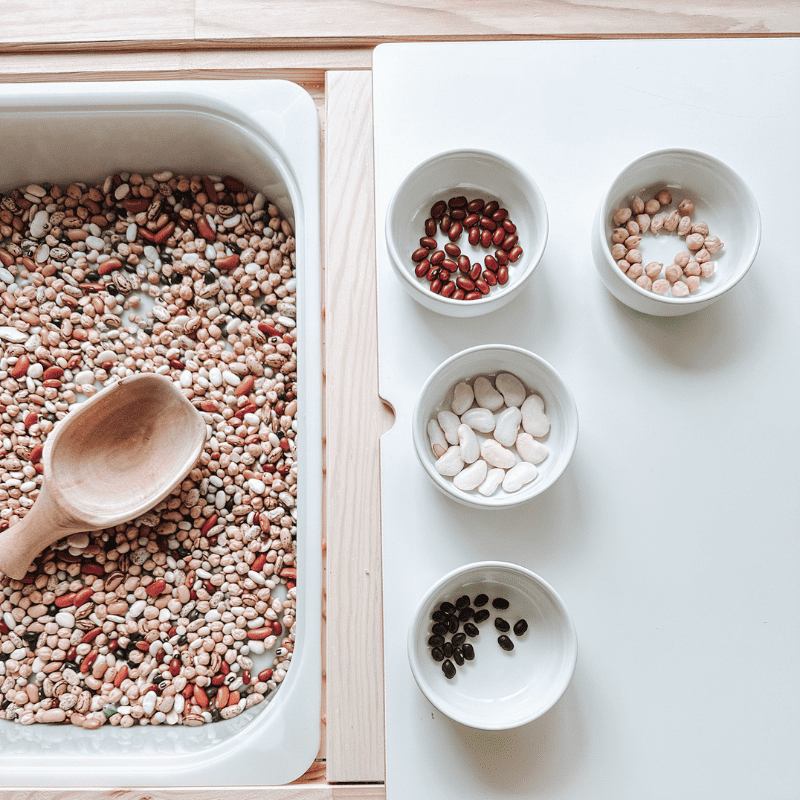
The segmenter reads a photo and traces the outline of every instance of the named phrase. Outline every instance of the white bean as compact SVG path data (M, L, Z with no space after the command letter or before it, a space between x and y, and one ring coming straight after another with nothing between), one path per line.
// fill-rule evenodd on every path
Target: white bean
M453 445L435 462L435 468L440 475L452 477L458 474L464 468L464 463L461 457L461 451L459 445Z
M481 457L491 465L495 467L506 469L514 466L516 462L516 458L513 452L505 448L493 439L487 439L480 445Z
M522 418L521 410L516 407L510 407L503 411L496 420L494 435L495 440L505 447L509 448L514 445Z
M461 458L466 464L471 464L479 458L480 454L480 444L472 428L465 424L460 424L457 430L458 439L461 452Z
M428 424L427 431L433 453L438 458L442 456L447 450L448 444L441 428L436 420L431 419Z
M482 460L478 460L465 468L457 475L453 478L453 484L459 489L466 491L471 491L479 487L484 481L487 475L488 467L487 463Z
M496 422L494 415L488 409L478 408L473 408L465 412L461 417L461 422L468 425L474 430L483 433L488 433L494 430Z
M485 496L490 496L495 492L502 482L506 473L503 469L494 468L489 470L483 483L478 487L478 491Z
M526 389L520 380L515 376L509 373L499 373L495 380L495 384L498 391L503 395L506 405L510 407L514 406L520 407L524 401L526 396Z
M452 445L458 445L458 440L457 429L461 423L458 417L450 411L442 410L437 416L438 421L448 442Z
M523 486L534 480L538 476L538 471L533 464L523 461L508 470L502 482L503 489L508 492L516 492Z
M455 415L460 416L471 407L474 399L474 393L472 388L467 382L460 382L455 386L453 400L451 404L451 409Z
M488 378L481 376L474 381L474 391L475 399L479 406L493 411L497 411L503 406L504 402L503 396L496 390Z
M522 425L525 431L533 436L540 437L546 436L550 429L550 423L544 411L544 401L538 394L532 394L524 402L522 408Z
M543 444L537 441L529 434L525 432L521 432L517 437L516 442L516 449L521 458L525 461L536 465L545 460L549 453L548 448Z

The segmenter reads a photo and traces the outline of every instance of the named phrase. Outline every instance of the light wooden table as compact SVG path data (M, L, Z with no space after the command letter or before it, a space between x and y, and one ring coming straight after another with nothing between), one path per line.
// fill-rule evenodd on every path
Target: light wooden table
M630 0L503 0L388 3L381 0L140 0L135 4L78 0L58 4L37 0L5 0L0 31L0 81L286 78L305 87L318 103L321 125L324 295L326 484L324 513L327 577L325 641L325 684L322 746L318 759L304 777L287 787L250 787L219 790L172 789L44 790L29 788L0 790L0 800L53 800L173 798L213 800L385 798L379 438L392 424L392 415L378 397L372 138L371 56L373 47L382 42L490 39L757 36L797 36L800 31L800 3L777 0L747 0L694 2ZM355 628L360 632L356 642L344 635Z

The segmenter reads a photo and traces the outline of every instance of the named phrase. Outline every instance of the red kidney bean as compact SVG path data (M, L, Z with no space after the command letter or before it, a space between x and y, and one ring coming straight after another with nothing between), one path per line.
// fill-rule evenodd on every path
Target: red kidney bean
M411 254L412 261L416 262L420 262L428 256L428 250L424 247L420 247Z
M452 241L457 240L461 235L463 231L463 225L459 222L455 221L451 226L448 232L448 238Z
M467 214L465 209L461 208L451 210L451 218L454 220L462 221L466 218Z
M491 255L487 255L484 259L484 264L488 270L496 274L499 265L496 259Z
M507 266L509 261L507 252L500 249L495 251L495 256L500 266Z
M449 271L445 269L440 269L438 277L445 283L450 280L451 275Z
M437 228L436 220L431 217L426 220L425 225L425 232L426 236L435 236Z
M464 227L469 229L473 227L478 224L480 218L478 214L470 214L464 218L463 223Z
M509 233L516 233L516 226L511 220L507 218L507 219L503 220L502 227Z
M429 282L433 280L438 277L440 271L438 267L432 266L426 275L426 278Z
M478 289L484 296L490 292L490 285L480 277L475 282L475 288Z
M506 232L502 227L498 227L494 232L492 238L492 244L496 246L500 245L501 247L503 242L506 237Z
M480 226L486 230L493 231L497 228L496 223L488 217L482 216L479 220Z
M518 241L518 236L515 234L510 234L505 237L501 244L501 248L506 251L510 251L513 247L517 245Z
M430 289L431 292L438 294L441 292L442 282L438 277L431 282Z
M468 301L481 299L483 295L482 295L480 291L473 291L466 294L464 299Z
M464 196L457 196L449 199L448 204L451 209L457 209L466 208L467 204L467 198Z
M486 216L490 216L499 209L499 203L496 201L491 201L484 206L483 212Z
M470 261L468 257L464 255L458 256L457 264L458 268L461 272L466 274L470 272L471 266Z
M420 245L428 250L432 250L436 248L437 242L435 238L426 236L420 239Z
M441 291L441 295L448 298L453 296L456 290L456 284L452 281L447 281L443 286Z
M476 198L467 204L467 209L470 214L477 213L483 209L484 205L484 201L480 198Z
M439 266L445 258L445 252L441 250L437 250L430 255L430 260L431 264Z
M441 218L439 224L440 229L443 233L447 233L452 223L451 218L449 214L444 214Z
M473 264L469 274L470 279L475 280L480 276L482 269L480 264L476 263Z
M482 273L482 277L485 282L490 286L497 285L497 277L495 273L487 269Z
M424 261L419 262L415 268L415 274L417 277L421 277L425 276L431 267L431 262L427 259L422 260Z
M497 222L501 222L508 217L508 213L507 209L503 208L498 208L492 215L492 219Z
M457 288L452 297L452 298L456 300L464 300L466 293L462 290Z
M492 231L484 229L480 235L480 244L485 248L490 248L492 241Z
M460 289L464 290L465 292L469 292L475 290L475 285L473 281L468 278L463 276L459 276L456 280L456 286Z
M457 258L461 253L460 248L455 243L449 242L444 245L444 250L446 254L453 258Z
M440 219L445 212L447 208L447 203L442 200L437 202L432 206L431 211L431 217L435 220Z
M469 229L468 240L470 244L474 246L478 245L481 235L481 230L476 226Z
M455 272L457 268L457 264L453 260L449 259L444 259L439 266L443 269L445 269L450 272Z
M498 284L504 285L508 282L509 276L508 267L502 266L498 269L497 276Z
M512 263L517 261L522 254L523 250L519 245L515 245L509 252L509 259Z

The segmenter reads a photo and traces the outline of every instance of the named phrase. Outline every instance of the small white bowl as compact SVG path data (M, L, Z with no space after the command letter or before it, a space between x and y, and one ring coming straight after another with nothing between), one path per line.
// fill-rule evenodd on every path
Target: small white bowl
M526 724L546 713L563 694L572 679L577 659L577 638L573 622L561 598L549 584L530 570L510 563L487 561L467 565L450 572L431 587L418 604L408 632L408 656L413 676L424 695L441 712L461 724L484 730L506 730ZM466 640L474 647L475 658L456 668L456 675L451 680L445 677L440 663L433 660L428 642L432 625L431 615L444 600L453 602L466 593L472 602L479 593L488 594L491 617L478 625L479 635ZM494 626L494 619L500 615L513 626L520 618L527 621L528 629L521 637L510 631L507 635L515 644L511 652L502 649L497 640L500 633ZM493 609L490 601L500 596L509 601L510 607L503 612Z
M633 309L650 315L673 316L690 313L707 307L742 279L755 259L760 244L761 224L757 203L750 189L730 167L710 155L687 149L667 149L644 154L624 168L614 181L602 201L595 216L592 234L592 248L595 264L605 285L616 298ZM628 206L637 194L647 201L662 188L668 188L673 196L672 210L682 198L690 198L695 204L694 221L708 222L710 235L720 237L725 247L711 259L717 264L715 272L710 278L702 278L698 291L684 298L656 294L638 286L620 270L610 253L614 211ZM670 265L676 254L687 249L684 240L675 233L648 234L644 235L640 246L644 264L655 261Z
M494 344L478 346L457 353L441 364L430 376L422 388L413 413L412 422L413 442L418 459L435 486L449 497L465 505L482 509L511 508L529 500L545 491L561 476L571 459L577 443L578 427L577 409L572 393L557 371L541 357L516 346ZM501 486L487 498L476 490L469 492L458 489L450 477L443 477L435 468L436 457L433 453L427 431L429 421L435 418L440 410L449 410L454 388L461 381L471 382L480 375L493 377L502 372L511 373L523 383L528 391L540 394L545 402L545 411L551 424L550 434L542 441L550 451L546 459L537 466L538 476L530 483L515 492L505 492Z
M545 202L536 183L519 165L497 154L482 150L460 150L440 153L428 159L413 169L395 192L388 209L385 228L387 245L392 266L403 288L416 300L427 308L445 315L464 318L484 314L501 308L517 295L540 261L546 245L548 234L548 216ZM451 198L463 194L469 201L481 197L486 203L494 200L509 211L509 217L517 227L516 233L523 251L519 259L509 266L509 280L504 286L496 285L481 299L469 301L450 299L431 292L427 280L416 276L412 253L420 247L420 238L425 236L424 225L434 203ZM488 249L469 245L466 230L456 243L472 262L483 265L485 255L494 254L495 246ZM437 239L441 248L449 239L437 228Z

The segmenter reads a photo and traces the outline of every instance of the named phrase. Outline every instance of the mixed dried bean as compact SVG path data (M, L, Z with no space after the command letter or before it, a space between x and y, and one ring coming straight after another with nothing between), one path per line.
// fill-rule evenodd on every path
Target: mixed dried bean
M295 237L276 206L232 176L161 174L118 173L97 184L27 185L0 194L0 528L16 524L36 501L42 478L42 448L48 434L79 400L132 372L156 372L170 376L205 418L209 437L200 461L171 496L137 519L108 530L70 536L44 551L23 581L0 578L0 717L21 723L54 722L96 728L102 725L201 724L234 716L264 700L283 681L291 662L295 639L297 462L296 458L297 371Z

